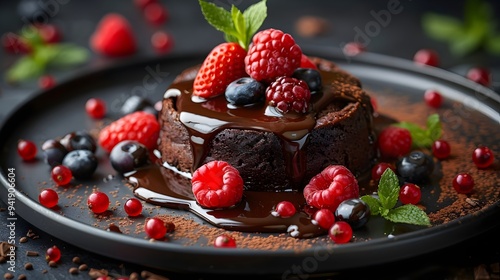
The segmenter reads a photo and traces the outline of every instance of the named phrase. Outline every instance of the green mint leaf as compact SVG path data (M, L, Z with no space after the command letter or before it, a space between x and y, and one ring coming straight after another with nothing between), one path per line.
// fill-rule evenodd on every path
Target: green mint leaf
M60 51L60 48L58 44L51 44L47 45L40 45L36 47L33 51L33 56L36 62L41 65L46 65L56 57Z
M248 39L245 37L247 36L246 32L247 28L245 19L242 12L233 5L231 9L231 13L232 19L235 29L236 34L235 34L238 39L238 43L242 46L246 46L247 44Z
M235 33L235 29L232 18L231 13L223 8L219 7L212 3L207 2L202 0L198 0L200 5L202 13L209 24L210 24L216 29L226 34L231 34Z
M30 46L34 47L45 44L37 28L33 26L26 26L21 30L20 34L20 38L21 36Z
M6 73L6 79L10 82L19 82L33 78L34 78L42 74L45 69L44 66L36 62L32 56L27 55L20 58Z
M428 13L423 15L422 22L422 26L426 34L432 38L438 40L447 41L451 41L462 37L464 28L462 23L458 19L451 17L434 13Z
M438 140L442 135L442 128L439 116L438 114L432 114L427 118L426 128L421 127L416 124L408 122L400 122L393 125L402 128L408 129L411 135L412 139L412 146L419 148L430 148L434 141Z
M398 200L400 188L399 185L399 180L395 173L390 169L388 168L382 175L379 182L378 189L378 193L381 204L383 208L388 209L392 209L396 204Z
M248 46L252 37L258 30L261 26L267 16L267 11L266 0L264 0L259 2L248 7L243 13L245 20L247 28L247 32L246 36L249 40L245 43Z
M366 203L369 207L372 215L379 215L381 211L382 206L379 199L376 198L370 195L365 195L359 198Z
M429 139L433 142L441 138L442 134L442 127L439 116L438 114L433 114L428 117L427 122L427 124L426 122L427 128L426 133Z
M411 204L408 204L392 209L384 216L387 220L397 223L404 223L418 225L427 226L431 225L430 221L427 215L423 210L416 206Z
M89 51L85 48L81 47L71 44L59 44L57 50L56 54L51 61L49 61L50 66L71 66L83 63L89 58Z

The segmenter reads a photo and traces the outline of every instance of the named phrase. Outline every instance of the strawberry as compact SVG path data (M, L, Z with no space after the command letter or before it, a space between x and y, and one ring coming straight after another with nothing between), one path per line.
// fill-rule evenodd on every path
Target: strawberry
M99 145L107 152L110 153L114 146L120 142L126 140L134 140L146 146L148 149L153 150L156 146L159 134L160 126L154 115L143 111L138 111L127 115L113 122L101 130L99 134L98 141Z
M137 49L136 42L131 26L126 18L119 14L113 13L109 13L102 18L90 39L91 48L96 52L107 56L116 57L129 55L135 53L136 49Z
M192 190L198 203L203 206L209 208L223 208L233 206L241 200L243 193L243 180L240 175L238 170L228 163L224 161L212 161L203 165L194 172L192 178Z
M359 197L359 188L358 183L354 175L345 167L341 165L331 165L327 167L320 173L311 179L307 186L304 188L303 193L307 203L310 205L320 209L328 209L334 213L340 203L347 199Z
M194 95L204 98L210 98L224 93L227 86L233 81L245 76L244 60L246 55L246 51L241 46L236 43L226 42L215 47L209 54L204 61L194 81L193 90L193 95Z

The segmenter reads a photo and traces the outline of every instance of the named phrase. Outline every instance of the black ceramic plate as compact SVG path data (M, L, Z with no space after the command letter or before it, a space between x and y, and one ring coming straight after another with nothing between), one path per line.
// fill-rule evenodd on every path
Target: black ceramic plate
M84 182L79 186L64 190L66 195L61 197L59 209L48 209L40 205L37 198L41 188L54 186L50 183L49 168L42 161L40 154L36 162L29 163L21 161L15 150L17 140L21 138L31 139L40 145L45 140L63 135L74 130L91 130L99 124L87 116L83 108L87 98L98 96L108 102L109 120L118 117L121 104L129 95L138 94L153 100L160 100L167 86L181 70L203 61L203 54L186 57L169 57L152 61L133 62L80 75L47 91L41 92L17 108L5 119L0 131L1 198L7 202L10 185L8 178L11 168L15 168L15 212L37 227L61 239L90 251L110 257L143 265L172 271L227 274L268 274L280 275L285 278L292 271L292 267L299 267L302 273L309 274L332 272L338 270L390 262L411 257L447 247L472 237L491 228L500 219L500 204L497 196L496 203L476 213L459 218L443 225L419 229L387 238L391 230L381 219L370 220L368 229L358 235L371 240L335 246L325 247L323 241L309 249L298 252L291 250L264 251L240 248L228 250L223 250L199 244L187 245L179 241L150 243L142 233L117 234L103 229L117 216L125 216L121 207L115 207L112 214L106 219L96 219L78 198L87 195L94 186L114 194L112 201L124 202L123 197L132 197L131 189L123 186L122 177L109 178L108 174L115 174L102 151L98 151L100 166L92 181ZM345 69L360 78L365 88L376 95L383 110L385 99L406 97L408 102L422 102L422 94L427 88L436 87L446 96L448 109L452 111L460 103L467 114L460 119L464 122L479 122L478 127L487 126L492 133L482 144L498 145L500 136L497 132L500 127L500 99L496 93L449 72L429 67L417 67L411 62L369 53L354 57L345 57L335 50L314 48L307 53L333 60ZM147 215L167 213L174 215L187 215L184 211L149 206ZM428 191L425 198L433 196ZM195 221L203 222L194 216Z

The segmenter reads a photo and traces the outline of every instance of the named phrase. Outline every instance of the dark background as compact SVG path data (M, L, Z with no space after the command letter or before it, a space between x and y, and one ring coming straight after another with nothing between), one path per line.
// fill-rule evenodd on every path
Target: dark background
M89 39L100 18L110 12L120 13L131 21L139 46L139 51L131 57L116 59L103 57L92 52L90 60L81 66L51 71L58 83L75 76L80 72L105 67L122 60L148 59L159 56L150 45L150 37L156 30L165 30L173 36L175 44L173 50L165 55L207 52L223 40L222 34L206 23L199 9L198 2L193 0L183 1L179 0L161 1L169 12L169 19L162 26L153 26L146 22L140 10L129 0L82 1L74 0L32 1L49 4L49 9L45 13L45 20L58 26L63 34L63 41L75 43L88 48ZM358 29L364 30L366 26L377 20L372 15L386 9L390 0L362 1L358 0L342 1L310 1L268 0L268 16L262 28L274 27L292 34L299 44L330 46L337 48L356 39ZM428 37L421 28L421 17L428 12L435 12L463 18L464 1L422 1L400 0L401 13L392 14L385 27L381 26L366 43L368 51L411 60L416 51L422 48L435 49L439 54L441 67L463 75L470 66L486 66L493 72L494 87L499 85L494 82L500 80L500 57L481 52L462 57L453 56L445 43L439 42ZM499 225L495 229L465 242L430 254L399 262L355 271L341 271L335 274L335 279L362 278L369 276L381 279L500 279L499 265L500 259ZM32 228L40 238L35 240L31 239L22 245L27 250L44 252L48 246L58 245L66 256L80 256L90 267L107 269L115 275L128 275L132 272L140 272L146 268L102 257L65 243L37 230L26 222L18 221L16 230L24 235ZM16 105L39 90L35 79L16 85L8 85L2 75L19 57L0 51L0 120ZM42 256L34 258L19 255L18 264L32 262L37 269L30 270L18 269L30 279L89 279L88 274L83 272L75 276L68 273L69 267L74 266L68 259L56 268L50 268ZM17 11L18 1L0 1L0 34L7 32L18 32L26 22ZM314 37L302 37L296 32L295 24L298 18L306 15L317 16L328 20L330 28L325 35ZM172 272L160 272L156 273L175 279L207 279L212 277L197 275L179 275ZM242 9L257 1L227 0L216 0L219 5L235 5ZM4 224L7 216L6 211L0 212L0 240L7 240L7 235ZM489 1L497 18L500 14L499 1ZM0 264L0 277L8 265ZM480 272L486 273L488 278L480 278ZM42 275L43 268L49 271ZM6 206L0 201L0 208Z

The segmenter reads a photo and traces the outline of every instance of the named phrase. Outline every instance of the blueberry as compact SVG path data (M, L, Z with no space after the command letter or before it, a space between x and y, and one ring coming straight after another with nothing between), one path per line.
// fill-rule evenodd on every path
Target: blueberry
M434 169L434 162L432 157L420 151L413 151L408 155L399 159L396 165L397 170L398 174L405 182L416 183L420 183L426 181L432 173Z
M133 95L126 99L124 103L120 109L120 114L125 115L138 111L149 111L152 109L154 109L154 105L147 99L136 95ZM151 112L155 112L155 116L156 114L156 110L155 110Z
M242 106L257 103L263 100L265 90L265 86L261 83L253 79L248 77L244 77L236 80L229 84L226 89L225 94L226 99L230 104Z
M320 73L316 70L307 68L297 68L294 72L292 76L293 77L306 82L308 86L310 91L313 92L320 91L322 87L322 81Z
M65 156L68 152L66 148L58 141L53 139L49 139L42 144L42 148L44 156L44 161L52 167L62 164L62 162Z
M149 153L147 147L140 143L136 141L129 140L125 140L117 144L112 150L110 154L110 161L113 168L117 171L123 174L134 170L139 167L143 166L147 164L149 160Z
M344 221L350 224L353 229L361 228L363 226L367 223L371 215L371 211L368 205L362 200L357 198L348 199L340 203L335 212L335 218L340 221Z
M96 151L97 147L95 139L88 133L84 131L78 131L76 132L72 132L64 136L60 141L63 146L69 151L76 150L88 150L93 153Z
M20 17L24 22L37 23L43 23L48 21L51 17L55 15L53 12L53 7L50 7L50 4L46 3L50 1L28 0L20 0L17 6L17 12ZM53 15L49 15L49 11L51 14Z
M62 164L67 167L72 171L73 176L77 179L86 179L91 177L95 171L98 165L98 161L95 155L91 151L87 150L73 150L68 153L64 158Z

